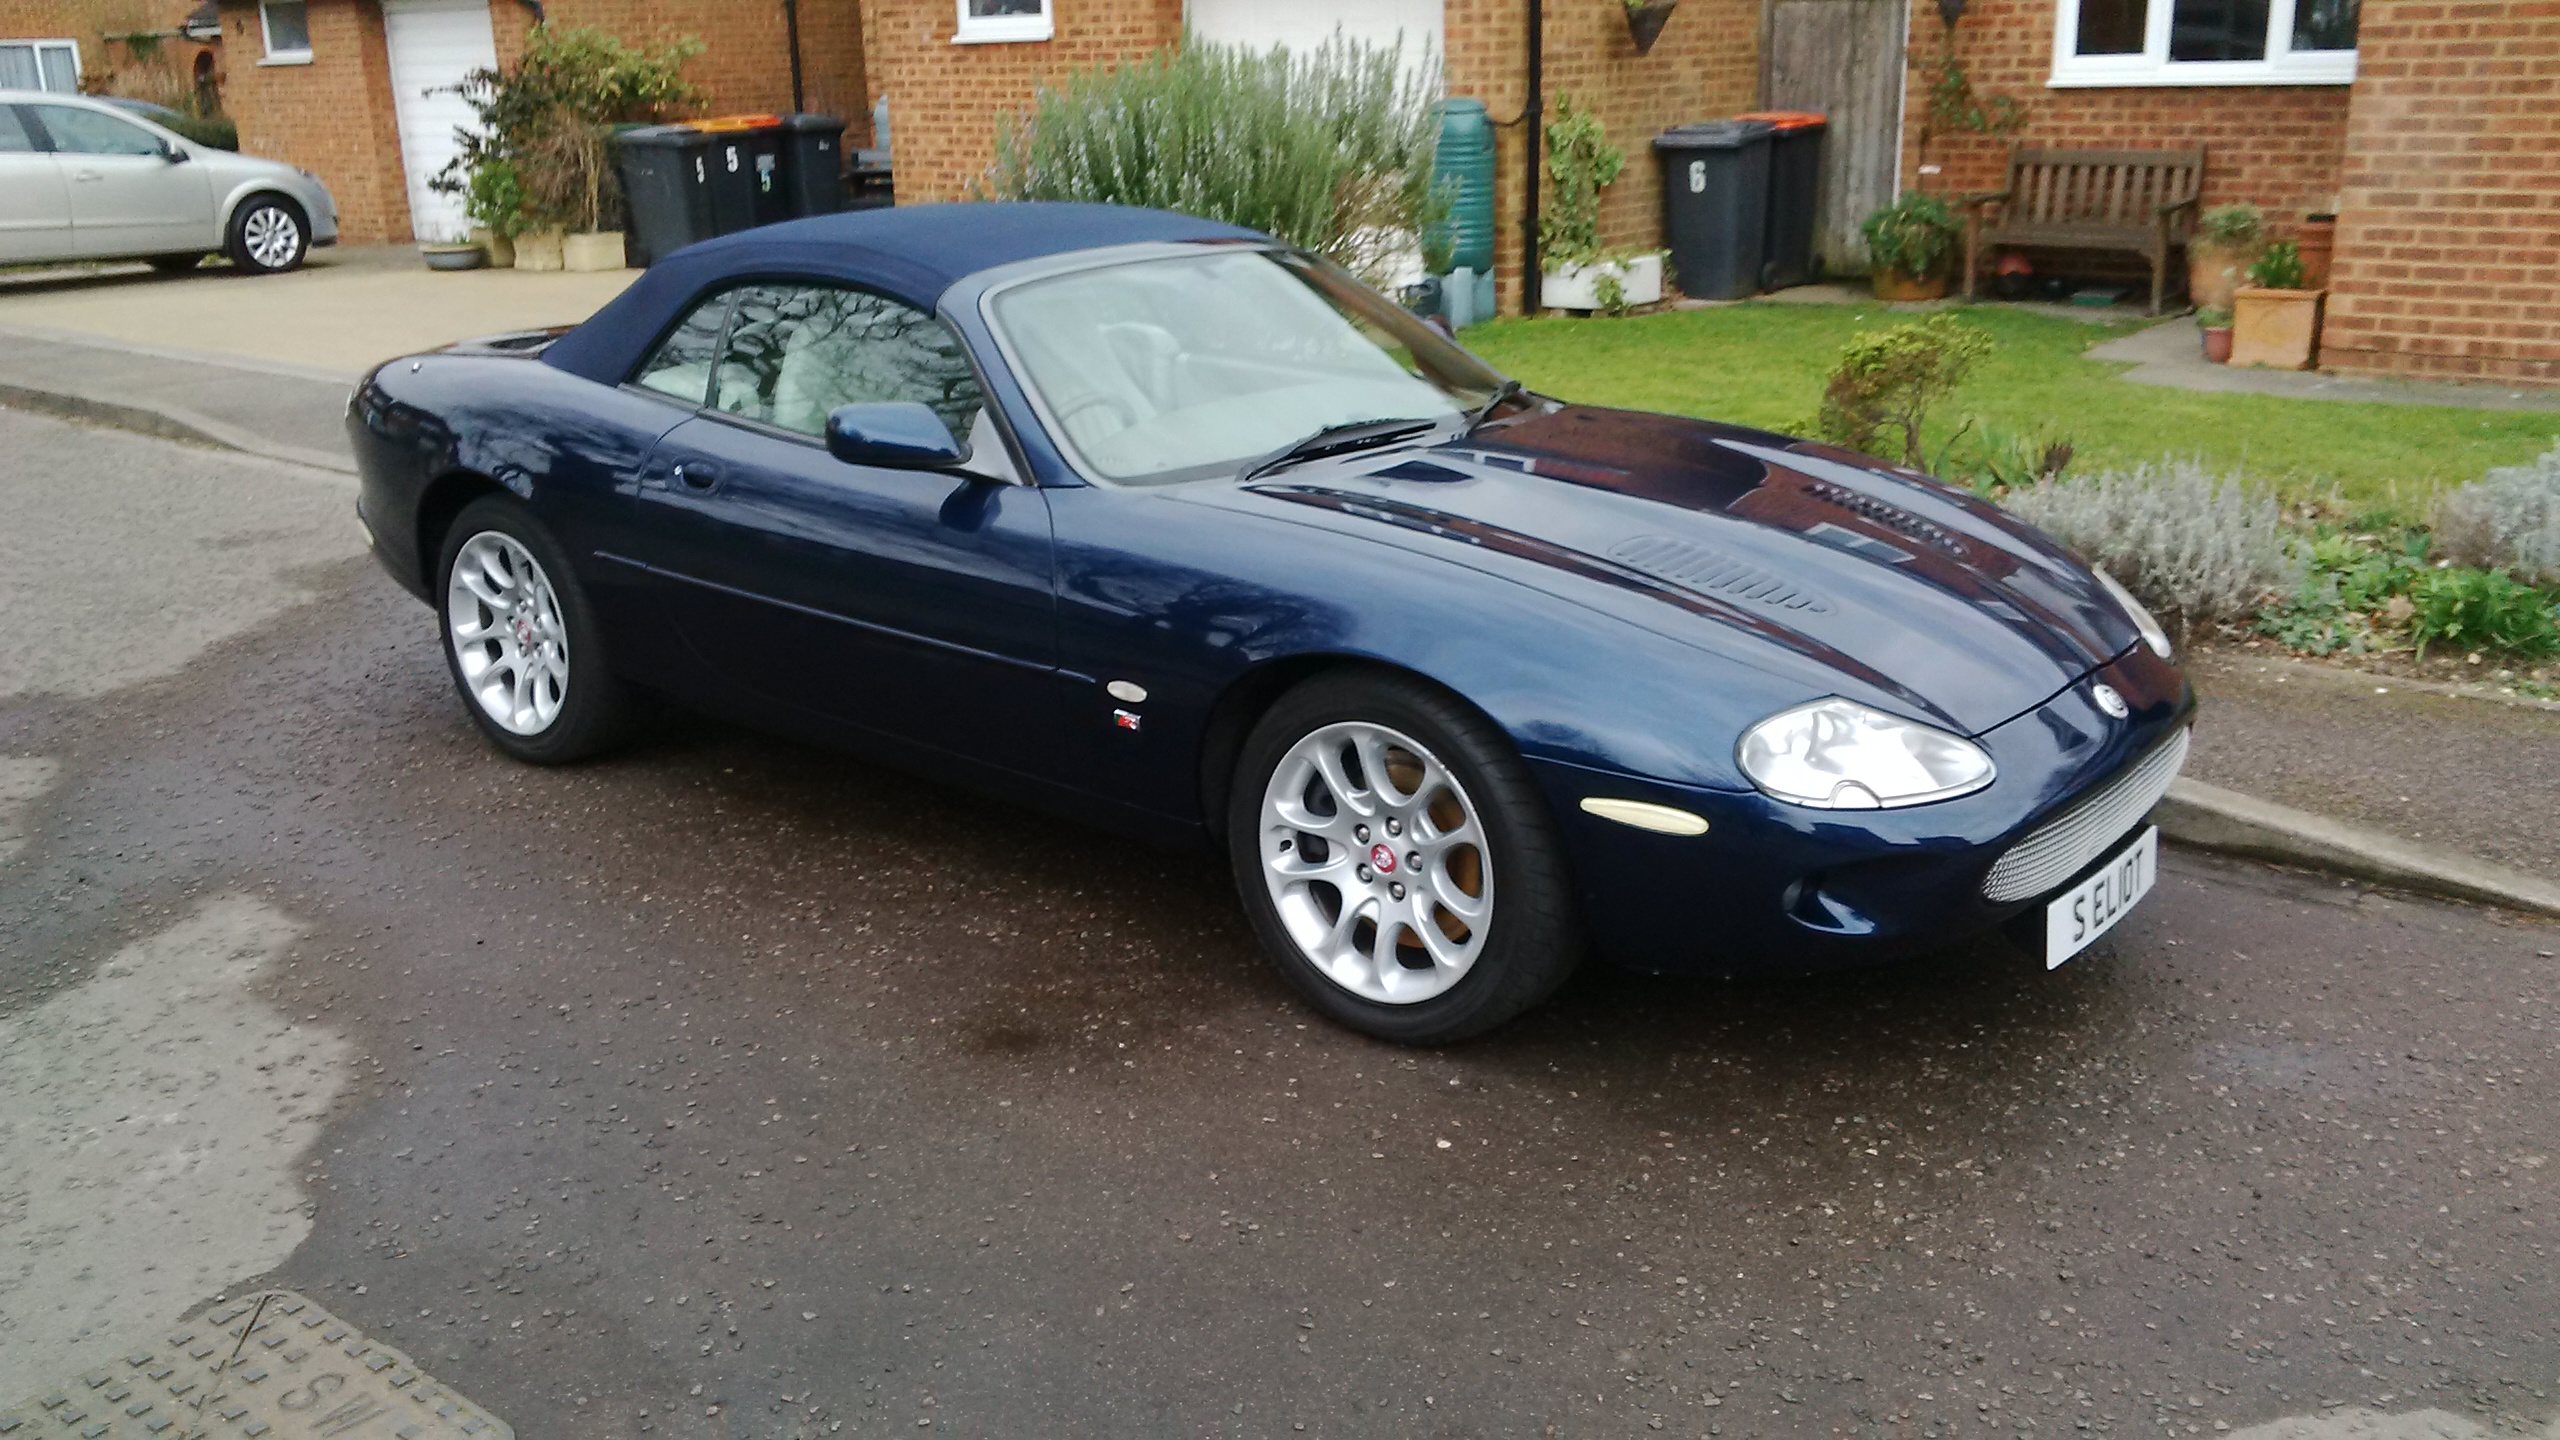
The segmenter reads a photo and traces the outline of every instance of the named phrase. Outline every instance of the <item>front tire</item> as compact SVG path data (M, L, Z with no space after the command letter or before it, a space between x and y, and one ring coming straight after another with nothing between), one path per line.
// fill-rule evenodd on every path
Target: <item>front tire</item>
M1345 671L1317 677L1282 697L1253 729L1241 753L1227 818L1230 860L1245 909L1268 956L1319 1010L1348 1027L1397 1043L1437 1046L1484 1033L1542 1002L1570 977L1583 948L1562 847L1540 793L1506 736L1456 698L1410 678L1381 672Z
M439 615L450 672L468 713L492 744L516 760L543 765L571 764L604 752L626 735L635 707L625 687L608 670L598 621L560 543L513 497L490 495L464 506L447 533L438 570Z
M232 217L225 249L233 264L244 272L256 274L280 273L300 267L309 252L310 224L298 205L279 195L258 195L243 202Z

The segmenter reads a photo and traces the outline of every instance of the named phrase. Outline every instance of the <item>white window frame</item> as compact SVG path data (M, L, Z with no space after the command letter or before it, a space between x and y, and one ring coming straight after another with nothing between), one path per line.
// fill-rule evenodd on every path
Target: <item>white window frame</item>
M1040 0L1040 12L1035 15L980 17L970 15L970 0L955 0L957 22L952 44L1019 43L1047 41L1054 36L1054 0Z
M259 0L258 9L264 53L259 63L263 65L305 65L313 62L313 52L309 45L310 6L305 0L305 44L299 49L281 50L276 48L270 26L269 9L274 0Z
M2174 61L2169 58L2170 31L2176 0L2147 0L2144 49L2136 54L2085 56L2075 53L2081 0L2057 0L2050 88L2263 86L2280 85L2346 85L2356 79L2356 50L2295 51L2291 48L2297 0L2269 0L2267 57L2258 61Z
M46 93L64 93L77 94L80 79L83 74L79 47L76 40L65 38L32 38L22 39L13 37L0 42L10 47L24 47L29 49L35 60L37 75L37 89ZM46 87L43 54L49 50L68 50L72 59L73 89L68 92L54 92Z

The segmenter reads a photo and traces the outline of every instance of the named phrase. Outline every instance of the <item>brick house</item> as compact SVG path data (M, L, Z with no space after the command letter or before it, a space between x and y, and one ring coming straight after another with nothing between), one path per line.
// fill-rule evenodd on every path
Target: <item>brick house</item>
M118 94L184 108L193 103L207 110L218 109L224 57L208 0L0 0L0 87Z
M1938 47L1950 36L1978 91L2018 101L2026 117L2017 144L2208 150L2206 203L2248 199L2283 221L2326 211L2339 215L2325 362L2342 369L2560 384L2560 10L2555 0L2362 0L2257 0L1683 0L1649 54L1633 46L1619 0L1536 0L1544 103L1568 94L1600 116L1631 162L1602 200L1605 242L1649 244L1659 237L1659 174L1644 142L1664 126L1768 105L1828 111L1826 232L1853 245L1856 218L1903 186L1958 192L1996 187L2007 142L1922 133ZM513 53L537 14L650 42L692 34L709 47L688 69L719 110L776 110L803 107L848 116L860 145L874 100L887 98L898 195L906 202L961 198L990 161L997 122L1065 71L1142 55L1191 34L1244 44L1307 43L1333 31L1433 47L1443 58L1450 93L1482 99L1499 126L1497 268L1505 307L1519 303L1532 0L236 0L219 0L231 109L246 149L303 164L332 184L351 240L453 231L459 214L424 184L448 153L459 106L444 89L469 68Z
M2560 8L2546 0L2364 0L2275 0L1976 0L1953 28L1954 42L1977 90L2018 100L2028 117L2017 143L2088 148L2206 148L2205 204L2252 201L2281 224L2328 212L2339 219L2322 364L2341 370L2560 384ZM1934 138L1924 159L1916 123L1905 128L1905 182L1948 193L1997 188L2006 146L1976 137ZM1909 19L1907 114L1921 115L1946 27L1936 7L1914 4Z

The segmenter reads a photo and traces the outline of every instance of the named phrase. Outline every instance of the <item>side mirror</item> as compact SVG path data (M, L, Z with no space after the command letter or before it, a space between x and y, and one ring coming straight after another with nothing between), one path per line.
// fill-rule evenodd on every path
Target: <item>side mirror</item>
M887 468L933 470L958 466L968 457L943 420L929 408L917 402L852 403L832 411L827 419L826 438L827 451L841 462Z
M162 153L163 160L170 164L184 164L191 160L191 153L182 147L164 142Z

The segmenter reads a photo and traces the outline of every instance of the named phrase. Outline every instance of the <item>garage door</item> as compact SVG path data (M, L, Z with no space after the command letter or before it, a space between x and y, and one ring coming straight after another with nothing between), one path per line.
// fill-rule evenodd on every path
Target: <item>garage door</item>
M1426 52L1438 59L1443 51L1444 0L1253 0L1188 0L1185 19L1190 32L1199 38L1257 49L1283 44L1293 51L1313 50L1338 30L1347 37L1383 48L1401 42L1403 59L1410 70Z
M454 132L472 125L473 114L460 93L460 84L469 71L496 66L495 47L488 0L382 0L390 71L415 239L425 241L463 239L469 227L461 197L434 192L429 182L459 154Z

